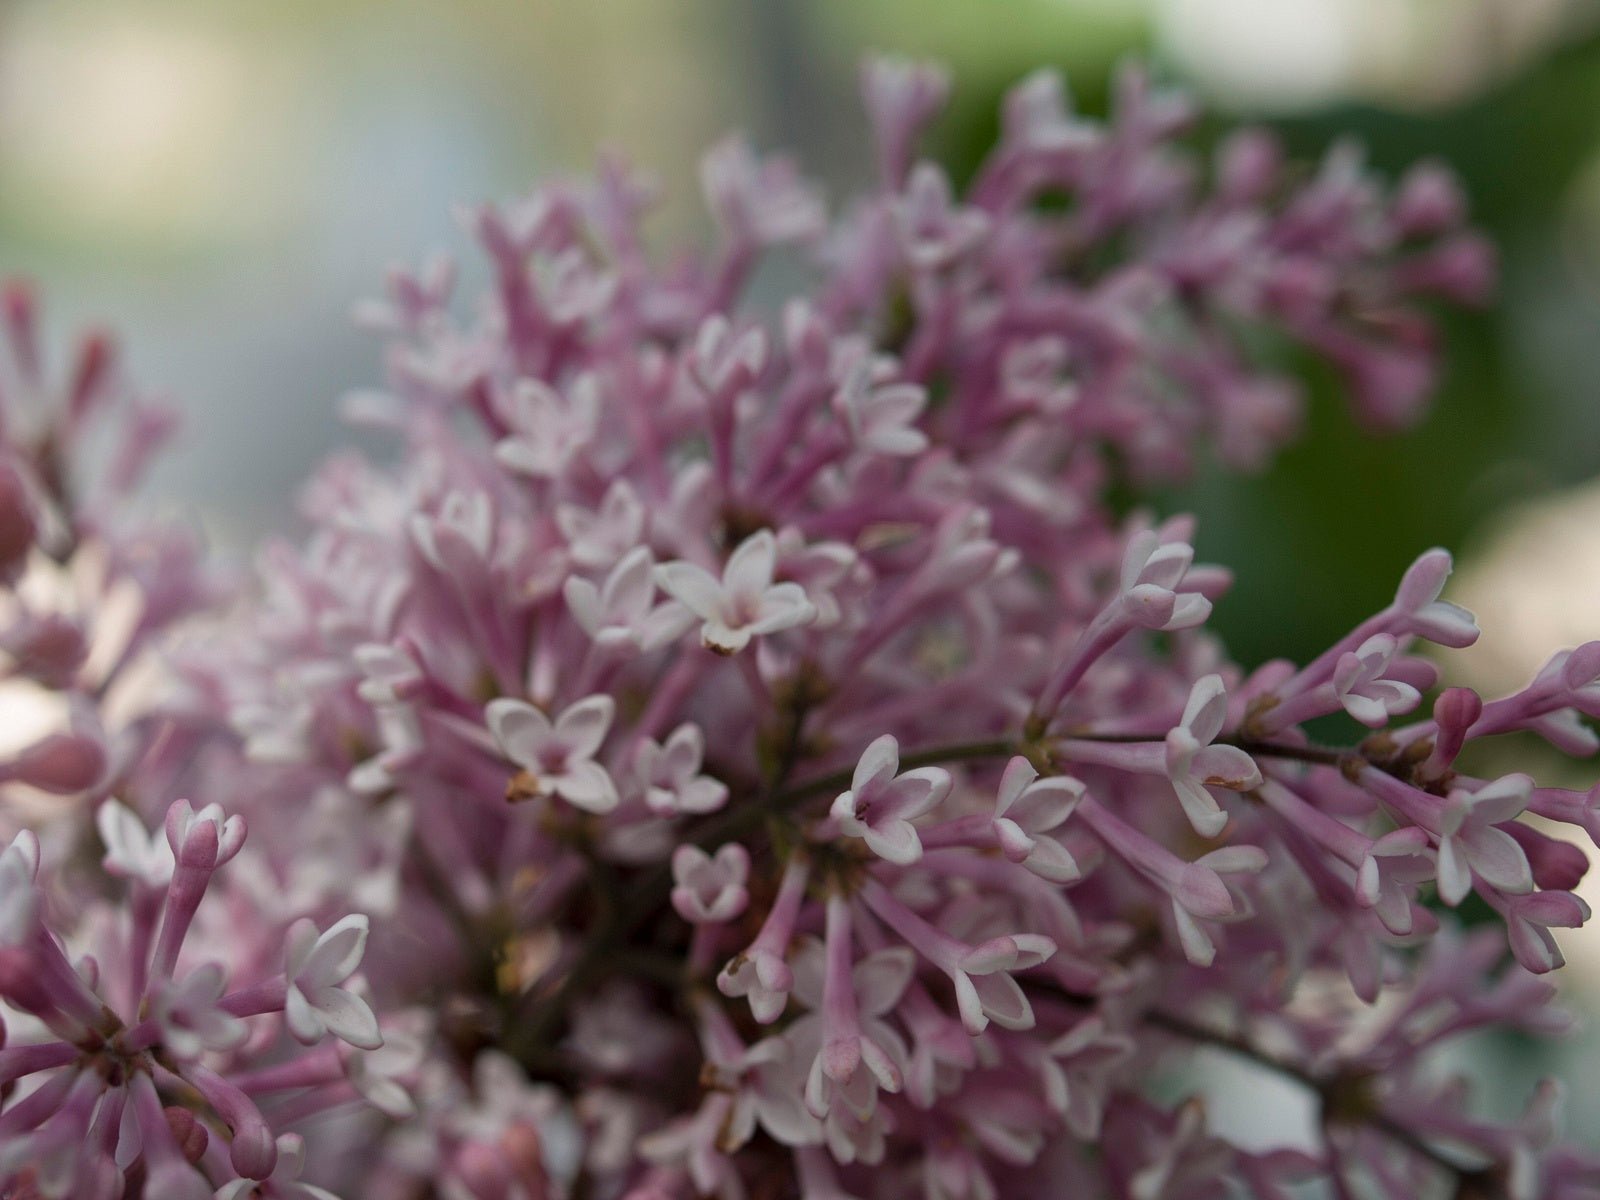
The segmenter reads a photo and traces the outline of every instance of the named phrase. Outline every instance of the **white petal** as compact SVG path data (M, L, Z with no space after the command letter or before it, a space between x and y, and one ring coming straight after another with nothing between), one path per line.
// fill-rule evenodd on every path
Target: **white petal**
M747 537L731 555L724 569L723 582L726 591L734 595L755 595L767 590L771 585L776 563L776 547L774 535L770 529L763 529Z
M377 1021L369 1006L363 1000L340 988L326 987L313 990L307 997L328 1031L342 1040L361 1049L374 1050L384 1044Z
M883 860L899 865L908 865L919 860L922 854L922 847L916 829L908 822L901 820L892 820L879 827L866 827L862 835L869 848Z
M603 626L604 617L599 592L592 582L579 576L570 576L563 585L563 594L569 611L578 625L592 638Z
M299 988L291 985L287 992L285 1014L289 1030L295 1038L305 1044L313 1044L320 1040L324 1033L323 1024L313 1008Z
M1081 868L1067 849L1053 838L1041 837L1025 860L1025 867L1035 875L1055 883L1070 883L1080 878L1082 874Z
M1451 907L1458 905L1471 890L1471 872L1458 851L1455 837L1447 836L1440 840L1437 859L1437 876L1439 896Z
M860 793L870 781L892 778L898 770L899 760L897 739L891 734L883 734L868 745L861 755L852 777L852 791Z
M531 769L539 765L541 751L552 736L550 722L543 712L524 701L508 698L499 698L487 705L486 715L489 728L497 743L510 761L522 767Z
M300 918L291 925L285 938L286 977L292 981L301 973L308 958L317 941L319 933L314 922L308 918Z
M550 780L553 790L567 802L586 811L602 814L612 811L619 803L619 795L609 774L600 764L584 760L571 763L563 774Z
M816 616L816 610L799 584L792 582L783 582L769 587L761 596L756 619L749 626L751 633L758 635L772 633L810 623Z
M909 947L900 946L876 952L857 963L851 974L862 1016L871 1017L884 1015L895 1007L908 984L916 966L915 956Z
M362 958L369 930L369 921L365 914L349 914L336 922L320 935L294 979L303 980L312 987L325 986L341 982L356 970Z
M1219 674L1210 674L1196 681L1192 688L1184 712L1181 724L1203 745L1209 745L1221 730L1227 716L1227 699L1225 687Z
M1203 967L1211 965L1215 957L1215 948L1209 936L1193 917L1180 904L1174 903L1172 909L1175 922L1186 957L1192 964Z
M986 1016L1005 1029L1016 1030L1031 1029L1035 1023L1034 1013L1021 987L1011 975L1002 972L979 977L974 983Z
M592 695L568 707L557 720L554 732L570 753L582 758L590 758L602 743L609 729L614 713L614 701L609 695Z
M1001 779L998 790L995 812L996 817L1004 817L1015 802L1038 776L1038 772L1026 757L1018 755L1012 758L1007 765Z
M720 583L712 575L699 565L683 561L677 561L657 565L653 572L658 586L703 620L720 619L723 609L724 594Z

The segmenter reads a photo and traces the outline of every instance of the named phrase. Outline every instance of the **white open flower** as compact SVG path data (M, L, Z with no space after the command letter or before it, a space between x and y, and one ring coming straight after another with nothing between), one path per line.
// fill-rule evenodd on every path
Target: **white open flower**
M592 759L607 735L614 711L614 701L607 695L593 695L570 706L552 723L543 711L523 701L505 698L492 701L486 710L489 727L502 752L523 771L512 785L517 799L557 795L574 806L595 813L607 813L616 807L619 797L609 773Z
M540 478L553 478L562 475L576 455L594 439L601 407L598 384L593 376L585 375L575 381L566 397L539 380L521 379L499 402L500 413L511 433L495 444L495 459L514 471Z
M928 445L927 437L915 424L927 403L926 389L911 383L875 384L870 362L861 362L848 375L833 398L833 408L844 419L853 444L867 452L891 457L912 456L921 453Z
M190 1061L198 1058L204 1050L226 1050L238 1045L247 1037L248 1029L244 1021L219 1007L226 983L225 971L220 964L211 961L195 969L182 980L166 980L153 996L152 1015L160 1026L162 1046L179 1060Z
M1245 792L1260 785L1262 777L1253 759L1242 748L1213 744L1226 722L1228 701L1221 677L1212 673L1195 682L1179 725L1167 733L1165 755L1167 773L1185 813L1194 829L1204 837L1216 837L1228 820L1209 788L1216 787Z
M1071 882L1082 876L1079 866L1062 842L1050 835L1063 824L1084 796L1084 784L1065 775L1042 778L1025 756L1015 756L1007 766L1000 783L992 826L1006 858L1026 866L1031 872L1055 883Z
M647 737L641 740L635 755L635 773L644 787L645 804L657 815L702 814L720 809L728 799L728 787L718 779L700 773L704 751L704 736L698 725L688 721L680 726L661 744Z
M1399 650L1399 644L1391 634L1381 633L1368 638L1355 650L1341 656L1333 674L1332 685L1339 703L1352 718L1371 728L1379 728L1388 723L1391 716L1411 711L1421 700L1417 687L1398 679L1386 677Z
M1514 837L1497 826L1514 820L1528 807L1533 785L1528 775L1512 774L1487 783L1474 792L1456 788L1450 791L1440 822L1438 838L1437 875L1440 898L1455 907L1471 892L1474 873L1500 892L1518 895L1534 891L1534 881L1526 854Z
M653 557L647 547L639 546L626 553L609 572L601 587L581 576L573 575L564 582L563 595L574 620L598 645L612 649L625 649L649 652L679 638L691 625L694 617L674 600L655 605L656 589Z
M289 930L286 945L286 1017L290 1031L299 1041L312 1045L327 1032L360 1049L373 1050L384 1044L375 1016L365 1001L338 985L348 980L358 967L363 956L369 928L368 918L361 913L345 916L320 935L310 919L300 919Z
M657 584L702 620L702 644L719 654L733 654L744 648L752 638L810 623L817 613L800 584L792 582L773 583L776 566L776 540L771 530L762 530L746 538L728 559L720 581L700 565L683 561L664 563L655 569Z
M874 740L863 753L852 777L852 788L838 796L829 810L845 835L862 838L874 854L887 861L904 866L921 858L922 845L913 821L939 804L949 793L953 782L947 770L933 766L899 772L898 742L887 733Z
M115 799L109 799L96 811L96 825L106 849L102 864L109 874L133 880L151 889L164 889L171 879L175 863L173 850L163 830L150 831L130 808Z

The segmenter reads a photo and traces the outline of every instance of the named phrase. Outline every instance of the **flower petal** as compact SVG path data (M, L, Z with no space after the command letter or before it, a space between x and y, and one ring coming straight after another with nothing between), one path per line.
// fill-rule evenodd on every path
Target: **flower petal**
M375 1050L382 1046L383 1041L376 1018L365 1001L339 987L316 988L306 997L329 1033L355 1047L366 1050Z
M511 698L500 698L491 702L486 709L488 727L496 742L509 760L521 767L532 768L538 766L542 750L548 743L552 732L550 722L544 713L527 702Z
M568 707L557 720L554 732L571 755L589 759L599 749L608 731L614 714L615 704L611 696L602 694L590 696Z

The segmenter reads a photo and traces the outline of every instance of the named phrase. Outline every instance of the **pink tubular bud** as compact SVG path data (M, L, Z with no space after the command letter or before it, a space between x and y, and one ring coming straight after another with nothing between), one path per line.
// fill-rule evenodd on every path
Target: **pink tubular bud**
M82 628L77 622L61 614L49 613L44 615L24 617L0 634L0 647L12 656L12 670L49 687L63 689L70 686L86 657L87 647Z
M209 1144L209 1134L205 1126L187 1109L175 1106L168 1106L163 1111L168 1125L183 1157L191 1165L198 1165Z
M21 280L8 281L0 295L0 314L3 318L18 371L27 384L36 385L39 379L40 367L37 333L37 300L35 290L29 282Z
M1466 740L1470 728L1477 721L1483 710L1483 701L1473 689L1462 687L1452 687L1445 690L1435 702L1433 713L1437 729L1433 750L1420 772L1424 778L1437 778L1454 762Z
M1562 682L1568 689L1577 690L1588 686L1600 679L1600 641L1593 641L1579 646L1569 653L1562 665Z
M77 426L91 413L96 404L108 394L108 387L115 356L115 344L108 333L97 330L86 334L80 344L74 372L66 395L68 420L72 426Z
M1535 882L1540 889L1556 891L1569 891L1577 888L1587 873L1589 865L1588 857L1578 845L1548 835L1522 822L1510 822L1501 826L1520 846L1528 860Z
M0 577L11 582L19 575L35 542L37 530L31 499L21 474L12 462L5 460L0 462Z
M1230 136L1224 141L1217 154L1217 187L1223 197L1235 204L1256 204L1276 182L1282 167L1282 150L1276 138L1263 129L1245 129Z
M918 136L943 106L948 96L950 83L948 75L936 66L899 59L885 57L868 60L861 72L861 92L878 148L880 172L885 188L899 187L909 165L913 146Z
M510 1200L515 1184L510 1165L495 1147L479 1141L465 1143L458 1151L453 1162L454 1172L474 1200Z
M24 750L9 763L0 768L0 778L26 784L54 794L67 795L87 790L102 778L106 765L105 749L99 740L79 734L53 734Z
M225 1120L233 1132L230 1150L230 1162L241 1177L260 1180L269 1178L277 1165L278 1151L276 1140L260 1111L245 1093L209 1069L199 1064L192 1064L186 1068L186 1076Z
M1392 216L1399 231L1405 236L1432 236L1458 226L1465 218L1465 202L1454 174L1438 163L1421 163L1411 168L1403 178L1393 207Z

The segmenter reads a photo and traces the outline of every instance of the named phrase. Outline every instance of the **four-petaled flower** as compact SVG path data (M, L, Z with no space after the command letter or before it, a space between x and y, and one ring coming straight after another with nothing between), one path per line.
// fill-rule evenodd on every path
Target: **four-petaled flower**
M1071 882L1080 876L1080 867L1060 841L1047 835L1058 828L1070 815L1084 795L1084 784L1065 775L1042 778L1027 758L1018 755L1011 760L1001 778L992 826L1006 858L1022 864L1040 877L1059 883Z
M873 741L862 754L855 769L851 789L837 796L830 811L844 835L862 838L874 854L887 861L903 865L919 860L923 848L912 821L931 810L947 796L953 783L948 772L938 767L919 768L899 774L899 744L893 735L885 734Z
M1404 618L1406 631L1448 648L1461 648L1472 645L1480 634L1475 619L1469 611L1439 597L1452 570L1453 562L1449 552L1441 548L1434 548L1422 554L1406 572L1397 590L1392 610Z
M577 454L593 440L599 420L600 402L598 383L592 375L583 375L573 382L565 398L540 380L521 379L502 397L499 408L511 434L495 444L495 458L509 469L538 478L559 477Z
M1180 590L1192 566L1194 550L1186 541L1163 542L1154 530L1142 530L1129 540L1122 563L1120 583L1121 608L1129 620L1145 628L1169 631L1192 628L1204 622L1211 612L1211 601L1194 589Z
M867 452L894 457L912 456L921 453L928 446L928 437L914 425L927 402L926 389L911 383L875 384L871 363L862 361L852 369L834 395L833 406L844 420L854 445Z
M106 850L102 863L107 873L135 881L150 889L164 889L172 877L175 864L173 849L163 830L148 831L135 813L116 799L107 799L96 812L96 825Z
M983 1032L991 1021L1006 1029L1021 1030L1034 1027L1035 1018L1031 1003L1011 973L1038 966L1053 956L1057 948L1053 940L1042 935L1018 934L997 937L971 949L947 968L955 988L958 1010L969 1033L975 1036Z
M806 184L790 160L779 155L760 160L742 137L730 137L705 154L701 166L701 183L708 205L719 223L732 238L768 245L805 239L819 233L827 216L819 196Z
M638 545L615 564L599 588L590 580L576 574L567 578L562 592L574 620L598 645L612 649L630 648L643 652L652 651L680 637L692 623L694 616L675 600L655 605L654 560L649 548Z
M771 530L762 530L747 537L729 557L720 581L702 566L684 561L667 562L655 568L657 584L702 620L702 642L709 650L729 656L743 649L752 638L804 625L815 619L816 610L799 584L792 582L773 583L776 564L776 540Z
M749 895L745 885L749 869L749 854L740 843L727 843L712 856L693 844L680 845L673 853L672 868L675 886L670 896L675 909L685 920L695 924L726 922L740 915L748 905Z
M1384 677L1400 645L1391 634L1381 633L1368 638L1357 649L1342 655L1333 673L1332 686L1340 704L1352 718L1371 728L1379 728L1386 724L1391 716L1411 711L1420 702L1420 691L1409 683Z
M435 518L418 513L412 516L409 527L412 539L424 559L441 573L452 576L471 578L482 572L489 559L494 533L494 510L489 497L485 493L454 490L446 496Z
M508 787L508 799L519 800L556 795L578 808L601 814L616 808L619 797L611 775L592 758L606 737L613 716L614 702L610 696L594 695L572 704L552 723L544 712L528 702L504 697L491 702L486 711L489 728L505 757L522 769Z
M1201 836L1215 837L1228 821L1226 815L1208 788L1218 787L1245 792L1261 784L1261 773L1250 755L1238 747L1212 744L1226 722L1228 701L1221 676L1212 673L1194 683L1180 723L1166 734L1165 760L1167 773L1190 823Z
M639 544L645 525L644 507L637 494L626 480L618 480L608 488L597 510L592 511L579 505L559 503L555 510L556 523L566 541L573 561L586 568L608 568L627 552Z
M351 913L319 934L314 922L304 917L290 927L286 940L286 1019L290 1032L300 1041L312 1045L327 1032L359 1049L372 1050L384 1044L375 1016L365 1001L340 985L351 977L363 957L369 925L366 915Z
M781 953L762 946L753 946L731 960L718 975L718 988L723 994L733 998L747 997L752 1014L759 1023L768 1024L776 1020L786 1007L793 984L792 969Z
M225 971L219 963L208 962L193 970L181 981L167 979L154 995L151 1012L160 1027L162 1045L178 1059L188 1061L197 1059L204 1050L227 1050L242 1043L248 1032L245 1022L222 1009L219 1004L226 984Z
M979 244L988 228L988 218L980 211L954 203L948 178L940 168L930 163L921 163L913 170L902 195L896 202L894 216L902 247L909 263L918 270L935 271L953 264Z
M1357 870L1355 893L1360 904L1373 909L1386 929L1399 936L1410 934L1415 924L1412 897L1417 884L1434 877L1435 869L1426 831L1416 826L1407 826L1391 831L1373 842Z
M1439 895L1448 905L1458 905L1471 890L1473 872L1502 893L1521 894L1534 890L1531 868L1523 849L1509 833L1495 826L1515 819L1528 807L1533 781L1526 775L1512 774L1490 782L1474 792L1453 788L1439 819L1437 869Z
M649 738L642 739L635 753L635 773L643 785L645 804L658 815L703 814L720 809L728 798L728 787L718 779L700 774L704 749L704 736L698 725L688 721L680 726L661 744Z
M1051 1043L1041 1065L1046 1099L1053 1111L1059 1113L1075 1136L1087 1140L1097 1139L1114 1071L1135 1053L1136 1045L1128 1034L1109 1032L1102 1017L1094 1016L1079 1021L1073 1028Z

